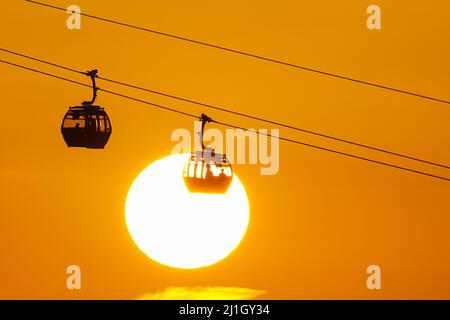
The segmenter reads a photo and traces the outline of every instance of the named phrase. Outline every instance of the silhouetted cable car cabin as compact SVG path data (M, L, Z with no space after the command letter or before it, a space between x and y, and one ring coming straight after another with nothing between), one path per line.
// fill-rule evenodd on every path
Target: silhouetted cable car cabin
M110 121L108 116L102 107L96 106L77 106L75 107L70 107L64 118L61 129L63 137L68 147L80 147L96 149L104 148L110 137L112 130Z
M80 147L94 149L100 149L104 148L108 141L112 132L112 128L110 120L104 108L94 105L98 89L95 83L95 78L97 74L97 70L93 70L86 74L91 77L93 85L93 97L91 101L83 102L81 106L70 107L64 117L61 127L61 132L68 147Z
M210 122L213 120L202 113L201 122L202 120L202 129L200 136L202 146L202 150L192 153L185 165L183 171L183 178L188 191L194 193L204 193L221 194L225 193L229 188L233 178L233 173L232 168L225 154L216 154L212 148L205 148L203 141L203 132L206 122Z

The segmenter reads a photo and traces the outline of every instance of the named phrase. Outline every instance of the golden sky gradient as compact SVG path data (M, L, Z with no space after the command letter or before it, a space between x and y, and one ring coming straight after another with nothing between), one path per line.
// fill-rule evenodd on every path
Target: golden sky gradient
M251 208L250 226L242 243L229 257L213 266L196 270L171 269L151 261L136 247L125 225L124 207L128 189L141 170L150 163L170 153L174 144L169 138L175 128L192 128L192 120L99 92L98 103L105 107L112 121L113 133L105 151L67 149L60 134L60 125L67 108L91 97L88 89L0 64L2 115L0 133L0 298L85 299L100 298L131 299L170 287L237 287L264 291L263 299L450 298L450 183L291 144L280 142L280 172L274 176L260 176L258 166L239 165L234 168L247 190ZM368 87L84 18L81 31L66 29L66 14L16 0L2 1L0 13L0 46L82 70L99 69L100 75L287 123L450 165L450 109L447 105ZM419 1L266 1L165 1L45 0L63 8L75 3L85 12L299 64L446 99L450 99L450 4L449 0ZM268 125L180 102L99 82L99 86L198 114L205 112L214 119L260 130ZM450 177L450 171L382 155L281 128L281 135ZM89 79L0 52L0 59L16 62L88 83ZM78 264L82 271L82 291L68 291L65 286L67 265ZM371 31L366 28L366 7L376 2L382 9L382 30ZM382 290L367 290L365 268L374 263L382 269Z

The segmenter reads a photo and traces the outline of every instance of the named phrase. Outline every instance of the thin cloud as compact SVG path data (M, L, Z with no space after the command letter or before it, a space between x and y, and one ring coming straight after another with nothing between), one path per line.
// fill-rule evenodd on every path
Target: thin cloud
M163 291L159 291L145 294L138 298L138 300L247 300L254 299L265 293L265 291L245 288L231 287L166 287Z

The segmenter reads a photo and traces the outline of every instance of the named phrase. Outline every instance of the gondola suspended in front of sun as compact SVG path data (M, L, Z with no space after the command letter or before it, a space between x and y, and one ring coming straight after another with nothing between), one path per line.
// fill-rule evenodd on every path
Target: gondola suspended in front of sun
M69 107L69 109L65 115L61 127L61 132L68 147L79 147L93 149L103 149L107 143L112 132L112 128L110 120L104 108L94 105L97 95L98 87L97 89L95 79L97 76L97 70L87 72L87 75L91 78L93 87L93 98L89 101L83 102L81 106Z
M225 154L216 154L213 148L206 148L203 142L203 135L206 122L210 122L213 120L204 114L199 119L202 123L201 132L199 133L202 150L192 153L186 163L183 170L183 178L186 186L189 192L194 193L224 194L229 188L233 178L233 173L232 168Z

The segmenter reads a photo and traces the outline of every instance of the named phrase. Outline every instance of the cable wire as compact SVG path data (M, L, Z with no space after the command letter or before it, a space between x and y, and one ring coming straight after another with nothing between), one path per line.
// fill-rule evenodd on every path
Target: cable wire
M167 107L157 104L140 99L112 91L104 89L97 87L97 90L113 95L114 95L131 100L149 105L165 110L169 111L194 118L198 118L198 115L192 114L175 109ZM91 85L89 85L73 80L42 71L32 68L10 62L4 60L0 60L1 63L7 64L13 66L44 75L75 84L77 84L86 87L91 88Z
M267 57L230 48L193 39L151 29L134 25L127 23L114 20L87 13L78 13L82 16L117 25L151 33L187 42L237 54L265 61L314 73L326 76L348 81L399 93L433 101L446 104L450 104L450 101L410 91L399 89L389 86L350 77L304 66L291 63ZM25 0L26 2L62 11L67 12L67 9L53 5L48 4L32 0Z
M112 83L143 91L167 97L185 102L236 115L263 122L314 135L348 144L380 152L387 154L436 166L441 167L446 169L450 169L450 166L438 163L399 153L349 140L314 131L275 121L269 119L251 115L247 113L239 112L205 103L181 97L155 90L150 89L100 76L96 75L98 79ZM25 58L76 73L87 75L87 72L84 72L65 66L37 58L25 54L2 48L0 50L5 52Z
M362 160L397 169L446 181L450 181L450 178L432 174L388 163L343 152L307 143L292 139L276 136L262 132L256 131L252 129L248 129L234 125L219 121L213 120L214 123L225 126L252 132L299 145L305 146L349 157L360 160ZM98 90L106 93L149 105L168 111L199 119L198 116L193 114L188 113L172 108L167 107L140 99L129 96L113 91L98 88ZM19 68L58 79L68 82L86 87L91 87L91 86L83 83L49 73L0 59L0 63L2 63Z
M212 122L225 126L243 130L256 133L261 135L268 136L272 138L276 138L292 143L329 152L338 154L344 156L350 157L355 159L362 160L374 163L381 165L390 167L406 171L431 177L445 180L450 182L450 179L441 176L435 175L412 169L372 159L344 152L311 144L292 139L281 137L276 136L262 132L257 131L252 129L249 129L226 123L218 121L212 120Z

